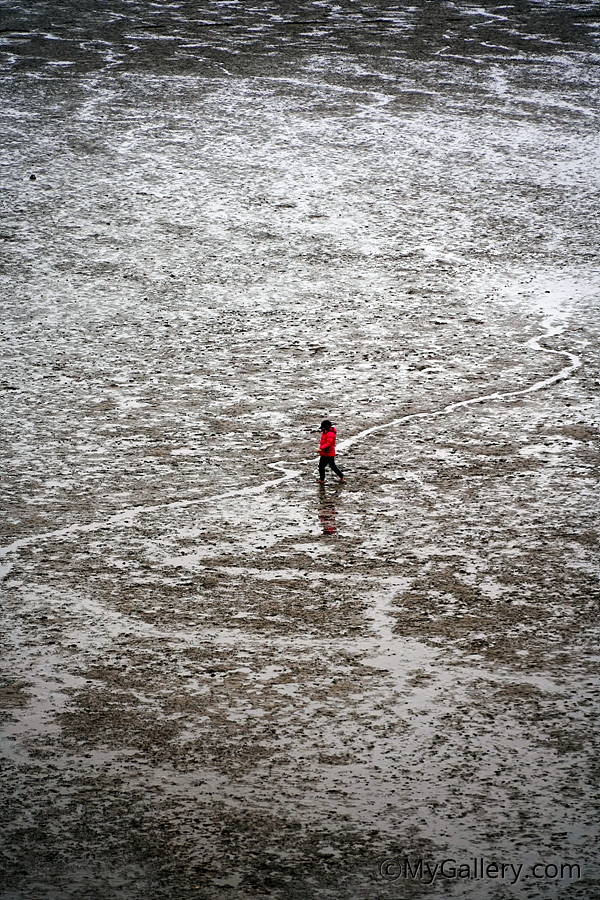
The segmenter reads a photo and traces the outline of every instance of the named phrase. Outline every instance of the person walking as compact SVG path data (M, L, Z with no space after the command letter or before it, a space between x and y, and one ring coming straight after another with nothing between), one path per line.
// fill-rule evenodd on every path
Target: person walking
M321 437L318 451L319 457L319 477L318 481L321 485L325 483L325 471L328 466L337 474L341 483L345 480L343 472L335 465L335 451L336 429L329 420L323 420L320 427Z

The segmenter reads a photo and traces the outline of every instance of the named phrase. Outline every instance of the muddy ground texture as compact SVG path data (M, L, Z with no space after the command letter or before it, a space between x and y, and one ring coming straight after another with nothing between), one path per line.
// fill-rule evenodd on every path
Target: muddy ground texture
M2 314L3 532L1 555L3 632L1 805L3 900L299 898L599 898L598 590L599 332L597 271L599 26L593 4L309 3L108 3L2 5ZM429 860L580 863L582 877L465 878L394 878L381 860ZM337 424L346 484L316 485L316 428L325 415Z

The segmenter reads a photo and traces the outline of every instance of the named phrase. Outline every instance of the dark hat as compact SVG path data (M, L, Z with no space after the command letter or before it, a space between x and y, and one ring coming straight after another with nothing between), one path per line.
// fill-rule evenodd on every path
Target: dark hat
M320 426L320 430L323 431L329 430L332 426L332 425L331 421L327 420L323 420Z

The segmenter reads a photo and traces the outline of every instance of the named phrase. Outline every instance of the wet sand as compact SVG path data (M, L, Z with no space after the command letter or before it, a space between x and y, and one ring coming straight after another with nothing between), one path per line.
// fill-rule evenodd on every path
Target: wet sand
M147 5L112 1L95 6L5 6L1 44L3 180L2 247L3 528L0 551L2 583L2 900L150 898L370 900L374 898L598 898L598 605L599 319L597 310L599 21L590 4L451 5L264 4ZM316 485L316 429L324 416L336 423L346 484ZM425 865L422 876L407 876L405 860ZM453 859L432 881L426 866Z

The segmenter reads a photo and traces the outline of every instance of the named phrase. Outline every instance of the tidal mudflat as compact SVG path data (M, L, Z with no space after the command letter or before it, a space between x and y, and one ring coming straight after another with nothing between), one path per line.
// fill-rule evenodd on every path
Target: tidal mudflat
M2 5L1 61L2 121L2 502L2 791L3 900L182 900L441 898L599 898L598 646L599 277L598 273L600 22L591 3L275 3L107 3ZM346 484L315 484L318 422L327 415L337 426Z

